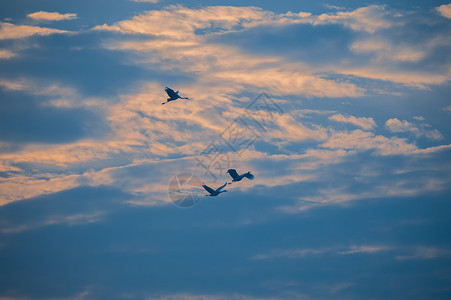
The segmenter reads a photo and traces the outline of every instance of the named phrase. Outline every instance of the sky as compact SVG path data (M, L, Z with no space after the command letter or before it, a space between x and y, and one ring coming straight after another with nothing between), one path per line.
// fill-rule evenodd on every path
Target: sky
M278 299L451 299L451 174L451 2L431 0L371 1L250 1L88 0L70 1L46 0L17 0L0 2L0 300L46 299L63 300L113 299L261 300ZM241 174L250 171L256 179L231 183L218 197L205 197L202 182L215 189L232 179L225 172L232 167ZM191 100L178 100L164 105L167 86Z

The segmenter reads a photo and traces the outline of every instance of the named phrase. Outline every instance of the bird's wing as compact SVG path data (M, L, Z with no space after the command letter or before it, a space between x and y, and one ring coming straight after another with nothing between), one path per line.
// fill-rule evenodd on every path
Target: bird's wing
M234 169L230 169L227 171L233 179L235 179L239 177L239 176L236 170Z
M251 180L255 179L254 178L254 175L249 172L243 175L245 176L245 177Z
M206 191L210 193L210 194L215 192L213 189L208 186L204 184L202 186Z
M166 87L166 88L165 90L169 97L172 98L177 97L177 94L170 88Z
M216 192L220 192L227 184L227 182L225 182L225 184L219 187L216 191Z

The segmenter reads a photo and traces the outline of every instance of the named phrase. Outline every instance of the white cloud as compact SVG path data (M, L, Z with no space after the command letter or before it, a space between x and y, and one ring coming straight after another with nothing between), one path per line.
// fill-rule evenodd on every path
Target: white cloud
M9 23L4 22L0 22L0 40L5 39L18 39L25 38L36 35L45 36L55 34L64 34L71 33L67 31L49 28L35 26L21 25L16 25Z
M41 11L33 13L27 15L27 17L37 20L53 21L70 20L77 19L77 14L73 13L69 13L63 14L56 12L48 12Z
M437 10L441 15L447 18L451 19L451 4L445 4L438 7Z
M372 129L376 127L376 123L375 123L373 118L369 117L370 118L362 117L357 118L353 116L346 117L341 114L335 114L328 118L331 120L339 122L350 123L367 130Z
M393 118L386 121L385 125L390 131L395 132L409 132L413 134L417 137L424 137L435 140L443 139L442 134L437 130L431 130L424 128L427 127L427 124L421 124L424 126L420 127L405 120L401 121L396 118Z

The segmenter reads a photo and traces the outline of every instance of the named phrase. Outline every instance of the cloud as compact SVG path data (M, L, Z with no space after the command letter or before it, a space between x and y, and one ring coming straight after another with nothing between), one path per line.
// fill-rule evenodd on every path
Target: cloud
M261 254L253 256L252 259L259 260L264 260L280 258L285 259L299 259L303 258L307 256L333 254L345 255L358 254L375 254L379 252L388 251L394 248L387 246L380 246L358 245L352 245L352 246L345 248L337 246L313 249L297 249L279 250L275 250L269 253L265 254Z
M0 59L8 59L16 56L17 54L9 50L0 50Z
M383 246L375 246L359 245L354 245L350 247L350 249L339 252L339 254L347 255L348 254L357 254L362 253L367 254L371 254L379 252L391 250L392 248L393 247Z
M359 129L351 132L335 132L326 142L321 145L324 147L334 149L351 149L366 150L375 149L377 154L384 155L408 154L418 149L416 146L406 142L406 139L398 138L394 137L390 138L380 135L376 135L370 132L366 132Z
M56 12L48 12L41 11L33 13L27 15L27 17L37 20L53 21L70 20L77 19L77 14L73 13L69 13L63 14Z
M256 91L265 90L275 95L288 95L292 94L303 95L310 97L355 97L362 96L366 90L346 81L330 80L321 75L315 74L313 70L305 65L286 61L281 57L274 56L250 55L233 46L209 42L209 36L223 32L232 32L237 28L243 29L251 26L257 26L256 22L273 18L273 14L254 7L209 7L201 9L190 9L180 6L173 6L161 11L151 11L121 22L111 25L96 26L94 30L107 30L120 32L126 34L137 34L153 36L148 40L141 40L118 42L110 42L104 46L112 50L132 51L141 56L135 60L137 64L164 70L172 70L198 76L197 83L205 85L234 85L236 90L241 91L251 87Z
M419 127L405 120L401 121L396 118L393 118L386 121L385 126L388 129L393 132L409 132L413 134L417 137L425 137L434 140L438 140L443 139L442 134L437 130L429 130L423 127L428 127L428 124L422 124L422 127Z
M47 226L66 224L71 226L84 224L88 224L100 221L105 214L105 212L99 212L84 214L62 215L55 215L51 216L46 219L26 225L8 226L0 226L0 233L7 234L14 234L30 230L35 230Z
M376 124L373 119L374 118L368 117L370 118L362 117L357 118L353 116L346 117L341 114L336 114L328 118L331 120L339 122L350 123L360 127L367 130L376 128Z
M68 31L55 29L43 27L23 25L16 25L9 23L4 22L0 22L0 40L9 39L20 39L29 37L37 35L40 36L45 36L55 34L64 34L71 33Z
M159 2L162 0L130 0L133 2L143 2L154 3L154 4Z
M389 28L393 26L393 22L387 18L391 15L385 11L385 6L381 5L371 5L371 6L359 8L353 11L347 12L338 12L335 14L324 14L320 15L314 20L314 24L340 24L344 26L348 27L356 31L365 31L369 33L373 33L381 29L385 29Z
M328 248L323 248L321 249L302 249L280 250L276 250L266 254L259 254L252 257L252 259L257 260L263 260L279 258L296 259L302 258L306 256L315 255L320 255L330 251L332 250Z
M293 94L303 94L309 97L338 97L342 96L357 97L364 95L366 91L362 84L358 85L348 75L376 80L393 82L423 89L432 84L443 84L449 81L451 74L451 68L442 63L439 69L434 65L436 54L447 42L446 34L443 30L434 35L421 35L422 43L397 36L409 37L414 21L409 13L402 14L397 11L389 10L386 6L374 5L350 11L315 16L304 12L294 13L290 12L278 14L255 7L235 7L213 6L200 9L191 9L180 6L171 6L161 10L150 11L111 25L106 24L94 27L94 30L106 30L119 32L126 34L150 36L148 41L110 42L106 47L113 50L135 51L142 55L141 59L136 59L136 63L165 70L173 69L167 66L183 66L179 71L203 72L217 70L212 78L240 85L250 85L272 92L276 95ZM259 55L260 64L248 64L255 57L225 43L211 43L216 37L238 32L245 36L250 28L259 34L266 32L265 27L274 29L298 24L318 28L325 25L339 25L362 33L349 41L348 49L357 55L350 56L346 54L333 59L333 63L313 64L309 61L286 61L283 54L272 56ZM338 76L346 80L330 80L327 75ZM420 18L427 24L430 14ZM317 53L305 53L307 58ZM388 28L396 28L388 34ZM261 78L260 83L254 78Z
M411 247L413 248L408 250L410 250L411 254L404 255L400 255L396 257L399 260L423 260L443 258L450 258L451 256L451 251L449 248L435 247L421 246L417 246L415 247Z
M412 46L408 46L406 45L402 46L393 44L389 41L378 38L368 38L370 39L357 41L352 44L350 48L352 51L358 54L374 54L376 61L384 62L388 61L411 62L416 62L420 60L426 56L425 52L419 49L416 49Z
M54 192L83 185L107 185L118 186L136 196L132 203L151 205L168 201L166 179L158 178L151 184L141 179L128 179L129 171L138 168L153 169L156 164L165 171L166 177L172 176L165 167L174 165L171 170L177 174L177 167L198 172L194 167L195 159L236 117L245 115L246 100L242 93L255 93L265 90L294 105L289 114L282 113L271 121L259 141L239 158L241 164L247 168L261 172L255 182L269 188L308 181L313 182L320 180L322 172L349 159L352 155L370 150L376 156L429 154L448 149L449 144L422 149L402 138L385 136L360 130L340 132L321 124L321 119L333 113L329 120L352 124L366 130L373 130L376 126L373 118L348 116L331 111L297 110L296 95L307 97L362 97L366 90L346 80L333 80L308 64L290 61L281 55L252 54L238 47L216 42L210 36L260 26L262 21L273 26L315 18L311 15L288 13L279 15L256 8L224 7L209 7L202 9L190 9L180 6L172 6L161 11L150 11L127 20L95 28L118 31L124 34L145 35L137 39L130 37L105 40L102 44L108 49L128 52L134 63L152 70L185 75L193 80L188 83L178 83L176 87L185 95L194 98L193 102L179 102L174 105L159 105L164 97L164 85L158 82L142 82L134 92L127 92L109 99L85 99L76 89L57 83L50 84L26 79L14 80L1 78L0 85L3 89L41 96L43 105L61 108L82 107L103 112L110 131L98 139L84 138L71 143L55 144L26 144L16 151L0 155L3 168L11 177L4 181L8 202ZM306 196L304 200L320 200L324 202L343 202L368 196L360 193L343 190L319 190L316 195ZM348 13L329 20L323 15L323 24L338 24L347 18L355 20L373 11L378 19L387 21L389 13L383 8L373 8L353 14ZM286 164L285 172L275 179L270 177L277 167L264 167L275 162ZM371 19L371 25L361 25L362 32L375 32L386 27ZM73 174L61 171L68 168L76 168ZM18 192L19 185L28 185L27 189ZM44 168L49 172L27 172Z
M195 31L204 29L213 30L230 30L236 26L251 22L262 18L266 14L261 9L254 7L213 6L199 9L191 9L180 6L170 6L163 10L158 10L150 11L134 17L130 20L121 21L111 26L105 24L101 26L94 27L95 30L111 30L123 33L152 35L157 36L169 37L173 39L182 40L190 39L195 35Z
M451 19L451 4L445 4L438 7L437 10L443 17Z
M324 14L313 17L311 13L303 12L295 13L291 12L276 14L270 11L265 11L257 7L214 6L198 9L192 9L174 5L168 7L164 10L147 12L131 19L119 22L111 26L106 24L94 27L95 30L110 30L133 34L145 34L159 36L166 36L179 39L184 39L195 34L195 30L209 29L203 34L218 33L265 25L284 25L305 23L313 25L340 24L357 31L366 31L373 34L376 30L391 27L394 23L385 16L392 16L385 11L385 7L376 5L361 8L348 12L338 12L334 14Z
M425 118L422 116L414 116L413 118L418 121L425 121Z
M62 98L64 97L69 98L74 98L78 96L77 91L73 88L63 86L57 83L53 83L45 82L38 80L34 80L26 78L21 78L13 80L2 78L0 78L0 87L9 90L13 91L22 92L33 95L48 96Z
M249 295L237 293L227 294L228 293L214 294L202 294L180 293L173 293L171 294L165 294L167 295L153 297L153 296L145 298L148 300L178 300L176 299L185 300L244 300L274 300L278 299L285 300L293 298L293 293L289 293L292 295L290 297L280 296L275 297L267 296L258 296L256 297ZM303 296L302 299L308 300L308 297ZM296 295L297 299L299 295Z

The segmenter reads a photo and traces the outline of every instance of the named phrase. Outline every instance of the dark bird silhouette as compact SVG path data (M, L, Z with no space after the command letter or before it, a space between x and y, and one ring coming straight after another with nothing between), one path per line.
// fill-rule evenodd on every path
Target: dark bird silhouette
M232 178L233 179L232 182L236 182L240 181L245 177L249 179L249 180L253 180L254 179L254 175L251 174L250 171L241 175L238 175L237 171L234 169L229 169L227 172Z
M179 99L188 99L189 101L189 98L185 97L180 97L179 95L179 91L173 92L175 91L168 87L166 87L165 90L168 95L170 98L167 99L167 102L163 102L162 105L163 105L172 101Z
M220 194L220 193L227 192L227 190L221 190L227 185L227 181L226 183L215 190L214 190L208 186L204 184L202 184L202 186L208 193L209 191L209 195L204 195L207 196L216 196Z

